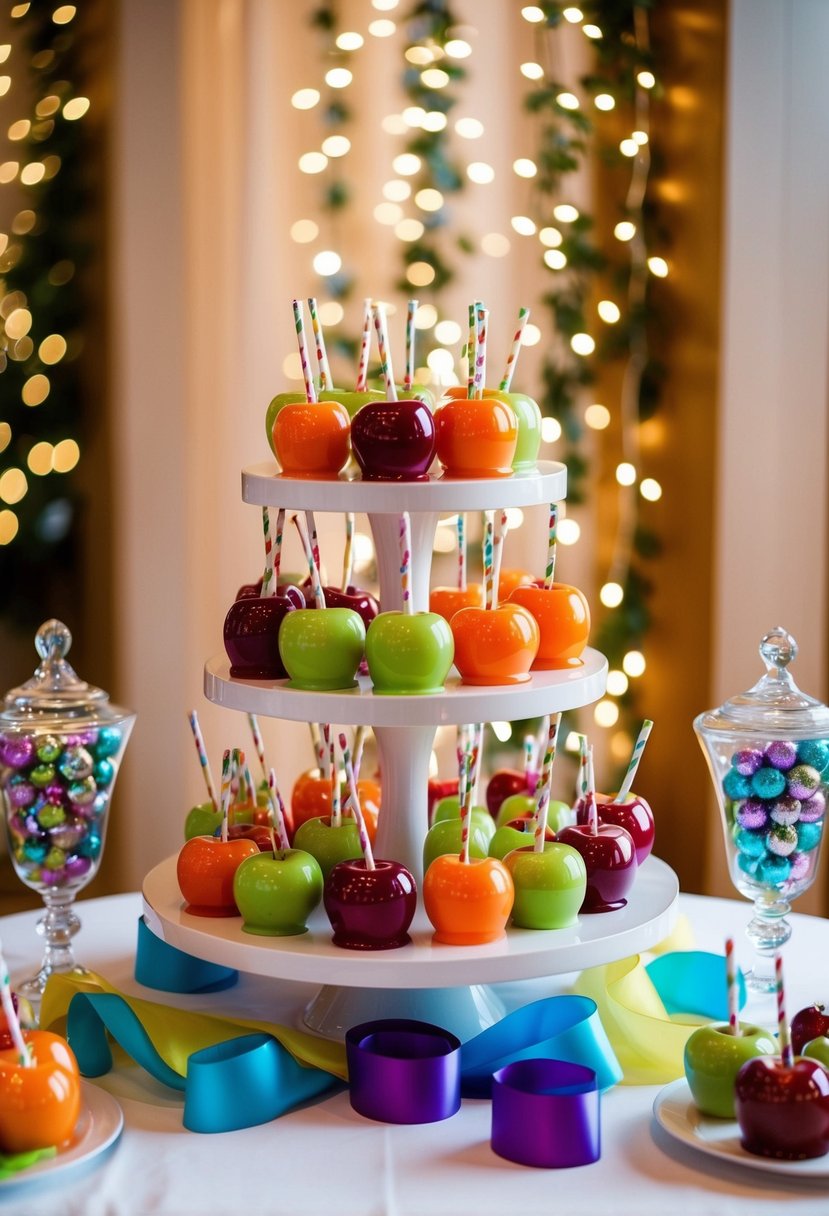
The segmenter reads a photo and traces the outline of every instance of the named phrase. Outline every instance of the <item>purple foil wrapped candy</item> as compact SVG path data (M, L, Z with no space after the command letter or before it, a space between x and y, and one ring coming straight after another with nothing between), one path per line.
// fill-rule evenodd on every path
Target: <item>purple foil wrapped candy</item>
M512 1063L494 1073L492 1092L492 1148L499 1156L519 1164L545 1168L563 1168L588 1164L600 1158L600 1099L595 1071L582 1065L544 1058L530 1058Z

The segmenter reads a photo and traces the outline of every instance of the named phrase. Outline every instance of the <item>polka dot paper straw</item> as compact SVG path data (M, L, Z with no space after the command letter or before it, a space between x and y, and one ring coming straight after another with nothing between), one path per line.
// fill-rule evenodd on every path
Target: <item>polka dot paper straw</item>
M314 379L309 360L302 310L302 302L294 298L292 303L298 346L307 401L311 403L316 403L318 399Z
M520 307L517 326L507 361L504 374L499 384L499 391L509 391L522 342L522 335L530 313L528 308Z
M578 734L579 748L579 766L577 776L577 800L582 800L586 799L588 787L588 737L583 734Z
M18 1064L24 1067L33 1067L34 1063L29 1047L24 1038L17 1013L14 1008L11 991L10 978L4 955L0 944L0 1000L6 1019L8 1029L18 1055Z
M278 589L278 583L280 571L282 549L284 534L285 508L279 508L277 515L275 534L273 558L273 589L275 594Z
M294 514L292 520L299 534L309 568L317 608L326 608L325 598L318 567L315 561L305 520Z
M404 613L413 614L414 610L412 595L412 574L411 533L410 518L408 512L404 512L400 517L399 536L402 607Z
M317 529L314 514L312 510L305 510L305 516L311 548L315 564L321 575L321 565L320 552Z
M467 398L471 399L474 395L475 361L477 339L476 306L474 302L469 304L468 313L468 335L466 348L467 366Z
M552 716L549 720L545 750L536 792L536 807L533 848L535 852L543 852L551 790L553 765L556 753L556 741L561 717L560 713Z
M353 765L355 782L359 780L365 743L368 733L368 727L361 725L356 728L354 742Z
M544 588L549 590L553 587L556 560L558 508L556 503L551 503L550 508L548 530L548 549Z
M739 1015L739 997L737 981L734 942L733 938L727 938L725 944L726 977L727 989L727 1003L731 1033L736 1036L740 1036Z
M220 809L211 771L199 722L197 711L191 710L188 717L209 798L215 812Z
M224 843L228 838L228 816L232 782L231 761L231 752L228 748L224 750L221 773L221 838Z
M266 761L263 739L256 714L248 713L247 717L253 740L256 753L263 773L263 777L267 780L268 774L268 768Z
M371 340L372 318L372 303L371 298L364 298L363 321L356 387L356 391L365 392L367 388L367 380L368 362Z
M621 786L613 802L623 802L629 793L645 747L653 726L653 722L646 719L643 723L634 747L630 762Z
M476 309L476 328L477 334L475 363L474 394L475 398L483 398L486 378L486 358L487 328L489 313L487 309L480 307Z
M785 1009L785 996L782 955L778 952L775 956L775 980L778 1026L778 1039L782 1066L790 1068L793 1064L793 1052L790 1035L790 1031Z
M387 398L390 401L398 401L391 362L388 333L385 310L382 304L377 304L373 307L375 328L377 336L382 375L384 380Z
M333 389L333 382L328 361L323 332L318 315L316 298L308 298L308 302L317 355L319 387L321 391Z
M262 577L261 596L266 599L274 594L274 549L269 508L263 505L262 512L263 531L265 550L265 564Z
M284 803L278 786L274 768L270 768L268 775L268 792L271 811L276 828L280 850L286 850L290 848L286 825L286 815Z
M508 529L508 518L505 510L496 513L494 528L491 599L490 607L494 610L498 607L498 596L501 566L503 558L504 544Z
M361 848L366 864L367 869L372 870L376 869L373 853L359 799L354 772L345 734L341 733L339 737L339 743L342 754L350 796L349 802L351 810L357 825Z
M414 323L418 305L418 300L408 300L405 342L406 350L404 388L410 390L412 386L415 367L415 327Z

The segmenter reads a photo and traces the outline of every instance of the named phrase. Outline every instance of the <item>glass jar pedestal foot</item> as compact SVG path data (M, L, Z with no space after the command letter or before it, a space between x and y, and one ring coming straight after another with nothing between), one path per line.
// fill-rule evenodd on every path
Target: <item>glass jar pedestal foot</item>
M16 991L35 1006L39 1005L46 984L51 975L58 973L85 972L76 962L71 941L81 928L81 921L73 910L74 892L55 891L44 894L45 914L36 924L36 931L44 940L45 946L40 968L36 974L16 985Z
M769 901L760 898L755 901L753 917L746 927L746 933L755 953L754 967L744 973L747 985L754 993L765 994L774 992L776 987L775 966L775 956L788 941L792 933L792 926L786 918L791 911L791 905L783 899Z

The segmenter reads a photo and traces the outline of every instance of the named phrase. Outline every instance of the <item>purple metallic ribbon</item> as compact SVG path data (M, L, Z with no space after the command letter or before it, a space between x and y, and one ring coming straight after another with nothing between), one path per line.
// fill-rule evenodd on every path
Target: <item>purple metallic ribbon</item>
M460 1106L460 1041L451 1033L429 1023L404 1019L387 1019L364 1023L349 1030L345 1039L352 1108L367 1118L387 1123L414 1124L440 1121L456 1113Z
M600 1158L600 1098L595 1071L581 1065L553 1059L532 1058L518 1061L494 1072L492 1091L492 1149L499 1156L519 1164L545 1168L560 1168L590 1164Z

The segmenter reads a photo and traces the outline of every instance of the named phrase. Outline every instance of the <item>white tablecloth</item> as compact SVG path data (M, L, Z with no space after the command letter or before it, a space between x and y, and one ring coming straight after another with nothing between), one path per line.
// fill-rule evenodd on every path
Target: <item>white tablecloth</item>
M0 1199L0 1211L18 1216L218 1216L224 1214L307 1216L502 1216L565 1213L569 1216L697 1216L829 1214L829 1180L809 1182L724 1164L674 1142L652 1123L651 1107L658 1088L618 1086L602 1099L602 1159L595 1165L567 1170L535 1170L511 1164L494 1155L489 1146L491 1105L485 1101L464 1101L460 1114L445 1122L422 1126L389 1126L372 1123L353 1113L345 1091L258 1128L210 1136L188 1133L181 1125L181 1098L135 1067L121 1068L95 1081L115 1096L125 1112L125 1129L119 1144L99 1168L79 1179L55 1180ZM178 997L149 992L131 978L139 896L124 895L79 904L83 928L76 942L77 957L123 991L188 1007L291 1021L314 990L300 986L242 976L237 987L212 996ZM794 935L786 951L789 1013L818 998L829 999L829 921L794 915ZM682 895L681 910L690 919L697 947L719 951L728 932L741 941L750 906L733 901ZM40 952L33 913L4 918L1 936L13 979L32 971ZM526 985L528 1001L553 990L542 980Z

